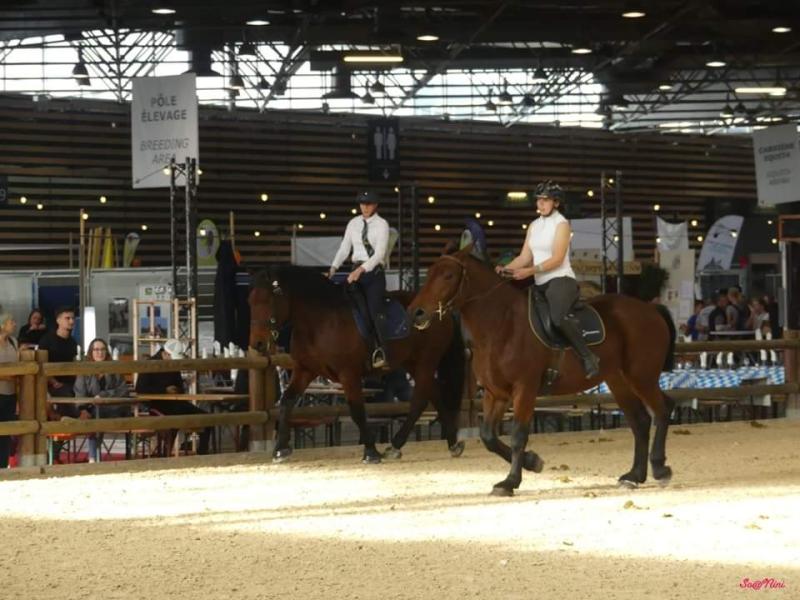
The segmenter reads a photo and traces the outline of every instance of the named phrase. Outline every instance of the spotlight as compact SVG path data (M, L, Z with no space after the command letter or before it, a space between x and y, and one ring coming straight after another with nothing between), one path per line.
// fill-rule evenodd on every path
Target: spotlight
M595 194L593 190L589 189L586 193L587 196L591 198L592 196L593 198Z
M144 224L141 225L141 230L143 231L147 231L148 229L148 225Z
M99 201L102 204L106 204L107 200L107 197L103 195L104 196L100 196Z
M476 211L475 216L476 219L480 219L481 217L481 213Z
M661 207L660 204L654 204L653 206L653 210L656 212L659 212Z
M25 196L21 196L20 199L20 204L25 205L27 202L27 197Z
M780 34L787 33L788 33L792 31L791 27L785 26L777 26L772 28L772 32Z
M37 203L36 208L38 210L43 210L44 206L42 203Z
M434 227L435 231L439 231L441 230L441 226L438 224L437 223Z
M707 62L706 61L706 66L712 68L720 68L725 67L727 63L724 61L714 59L716 60L711 60Z
M419 41L428 42L434 42L439 40L438 36L434 34L420 34L422 35L418 35L416 39Z
M250 42L243 42L239 48L238 53L239 56L247 56L256 57L257 53L255 45Z
M267 202L269 199L269 195L266 193L262 193L260 196L260 200L263 202Z
M696 219L692 219L690 223L692 227L697 227L698 225L698 220Z
M698 242L703 242L704 238L703 235L698 235L696 239L697 239Z
M243 79L239 74L235 74L230 78L228 88L234 90L244 90L245 86Z
M489 220L487 223L487 224L489 227L493 227L494 226L494 222L493 220Z
M84 220L88 220L89 218L89 214L87 212L83 212L85 213L82 213L82 219Z
M301 223L300 223L296 225L298 229L303 229L304 227L305 226Z
M527 228L527 224L523 223L521 226L523 230L526 230Z
M778 241L777 238L772 238L771 242L773 245L777 245Z
M356 208L352 208L351 210L351 214L355 215L357 214L357 210Z
M320 211L319 216L321 220L325 220L327 215L323 212L321 212Z
M267 20L261 19L253 19L246 21L246 24L252 26L265 26L270 24L271 23Z
M429 197L428 195L427 202L430 204L434 204L435 202L435 197L432 195L430 195Z
M260 237L261 234L260 231L256 230L255 232L254 230L254 236L256 237Z
M171 15L176 13L175 9L165 5L163 3L159 3L151 9L151 13L159 15Z

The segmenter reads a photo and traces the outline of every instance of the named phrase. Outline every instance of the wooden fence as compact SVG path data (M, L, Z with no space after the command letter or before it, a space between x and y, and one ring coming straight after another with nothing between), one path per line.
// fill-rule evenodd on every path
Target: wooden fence
M245 358L166 360L48 363L46 351L23 350L20 362L0 365L0 377L19 377L19 421L0 422L0 435L21 436L20 466L45 464L47 436L137 430L191 429L210 426L247 425L251 426L250 451L271 450L278 413L276 406L279 393L275 367L291 368L293 360L285 353L263 357L252 350ZM53 376L225 370L249 369L249 402L247 411L221 414L131 417L81 420L47 421L47 379ZM785 349L786 383L778 385L762 385L701 389L688 388L670 390L670 396L676 399L695 398L730 398L769 394L800 395L798 376L800 369L800 339L792 335L780 340L678 343L676 353L719 352ZM537 406L594 405L614 399L610 394L575 394L558 396L544 396L537 399ZM350 414L346 405L297 407L292 415L300 419L316 419ZM367 404L367 414L371 416L398 416L408 413L409 403L391 403ZM461 427L476 427L478 420L478 408L471 393L467 393L462 404Z

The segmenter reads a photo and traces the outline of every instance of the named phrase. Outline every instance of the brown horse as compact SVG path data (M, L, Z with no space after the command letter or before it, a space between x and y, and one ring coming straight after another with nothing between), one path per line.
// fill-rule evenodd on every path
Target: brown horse
M281 264L257 275L249 297L251 316L250 345L260 351L268 347L281 326L288 322L292 324L290 350L294 365L288 386L281 396L278 430L274 459L279 462L288 458L292 451L289 445L289 418L297 398L318 375L342 384L352 417L359 429L366 463L378 463L381 459L367 424L361 380L372 368L367 366L369 346L357 329L344 285L336 285L314 269ZM391 369L404 368L414 380L414 391L408 417L393 439L384 456L398 458L411 430L430 401L437 410L440 423L452 456L459 456L465 445L457 440L459 413L465 368L464 346L459 323L453 318L447 318L424 333L412 328L409 337L388 342L388 359ZM411 294L395 293L394 297L407 308Z
M511 463L509 476L495 485L492 494L511 495L521 482L523 468L540 473L544 463L534 451L525 451L537 396L553 351L541 344L528 325L527 294L502 279L490 268L469 256L467 248L452 255L444 255L429 268L426 284L408 308L417 328L429 327L451 310L458 309L466 328L473 338L474 366L477 378L484 385L482 440L488 449ZM600 359L601 373L595 380L587 380L574 350L566 352L557 378L549 391L555 394L576 393L605 380L630 424L635 439L633 468L619 478L621 484L634 487L646 480L651 414L656 426L650 458L654 478L666 482L671 476L671 468L665 465L665 446L670 413L674 404L659 388L659 376L664 366L671 364L674 351L675 329L665 308L621 295L602 295L588 301L603 318L607 334L605 341L594 348ZM498 439L498 425L510 401L514 404L510 448Z

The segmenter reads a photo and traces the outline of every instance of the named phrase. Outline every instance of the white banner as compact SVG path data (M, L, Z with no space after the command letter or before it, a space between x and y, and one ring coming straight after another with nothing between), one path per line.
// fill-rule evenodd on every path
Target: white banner
M798 146L797 124L791 123L753 132L753 144L759 205L767 206L800 200L800 150Z
M716 221L709 230L703 243L697 267L698 272L709 270L726 270L730 268L736 246L742 226L744 218L738 215L727 215Z
M134 78L132 84L131 127L132 153L132 188L149 188L170 187L170 174L162 172L174 156L177 163L182 164L189 158L199 159L197 95L195 74L190 73L179 76ZM184 186L185 176L177 173L176 182Z
M688 250L688 231L686 222L672 224L657 216L657 243L659 252L677 250Z
M662 303L670 310L676 325L685 323L693 313L694 307L695 250L679 250L667 250L659 252L659 264L670 274L661 296Z

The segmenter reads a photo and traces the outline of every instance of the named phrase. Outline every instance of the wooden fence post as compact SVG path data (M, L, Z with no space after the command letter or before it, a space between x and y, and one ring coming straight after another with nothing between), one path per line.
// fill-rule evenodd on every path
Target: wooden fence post
M264 411L265 392L264 387L264 369L250 369L248 374L249 394L249 411ZM266 448L265 446L264 425L250 425L249 448L250 452L263 452ZM253 349L248 349L248 356L253 357L260 357L259 353Z
M800 350L793 348L787 348L784 353L785 382L797 384L800 380ZM796 393L787 393L786 418L800 418L800 394ZM783 329L783 337L786 339L793 339L795 340L800 338L800 330Z
M43 366L48 360L48 352L45 350L37 350L35 353L35 359L39 366L39 371L35 376L34 418L39 422L40 426L47 421L47 396L48 392L47 379L48 379L43 370ZM34 452L34 465L45 465L47 462L47 437L40 431L35 437Z
M20 378L19 409L19 420L36 420L36 375L31 374L29 375L24 375ZM36 463L35 448L36 434L25 434L20 437L19 454L19 466L24 467L34 466ZM35 362L35 352L32 350L22 350L20 354L20 362Z

